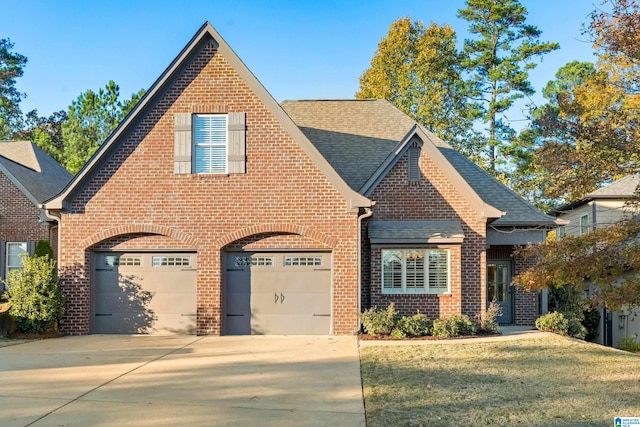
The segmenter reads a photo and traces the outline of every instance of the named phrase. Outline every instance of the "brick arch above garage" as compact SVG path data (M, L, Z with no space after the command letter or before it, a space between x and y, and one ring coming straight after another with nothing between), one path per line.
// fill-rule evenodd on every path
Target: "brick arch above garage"
M101 231L83 240L81 245L86 249L95 249L101 246L122 246L117 248L111 247L102 247L102 249L108 249L117 250L145 247L140 244L150 245L155 244L163 246L154 249L194 249L199 247L199 243L198 239L187 233L170 227L152 224L131 224L129 225L113 227ZM147 248L153 248L153 246L147 246Z
M215 246L221 248L228 249L232 247L237 248L244 245L244 249L266 249L270 243L270 248L282 247L288 243L296 245L290 249L304 248L302 247L328 250L337 247L338 240L314 229L294 224L259 224L253 226L233 231L221 237L215 242Z
M328 251L333 250L326 243L293 233L261 233L244 238L231 243L223 249L227 251L234 250L252 251L273 250L306 250L310 249Z

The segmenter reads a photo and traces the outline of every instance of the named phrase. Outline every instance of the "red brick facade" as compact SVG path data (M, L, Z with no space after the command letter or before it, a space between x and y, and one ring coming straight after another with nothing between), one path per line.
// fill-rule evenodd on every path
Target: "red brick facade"
M486 221L478 219L478 214L427 155L421 154L419 162L422 176L419 182L408 182L407 153L405 153L374 190L370 198L376 201L373 220L423 220L428 221L453 220L461 222L465 238L462 244L450 244L437 246L450 250L450 293L436 295L390 295L381 293L381 249L371 249L371 275L370 288L365 293L370 300L371 306L382 307L393 301L400 312L406 315L413 314L418 310L429 317L434 318L463 313L473 316L486 305L485 267Z
M2 264L0 269L4 274L6 259L6 242L33 242L34 244L39 240L49 240L52 233L51 242L55 254L56 250L56 227L50 234L50 225L46 222L40 222L40 211L8 177L0 173L0 249Z
M198 253L197 290L197 334L220 334L223 296L221 279L223 250L248 245L263 247L294 242L297 248L332 250L333 259L333 334L352 334L358 329L357 248L357 212L349 210L343 197L309 158L212 44L208 44L154 105L145 112L134 129L72 200L71 212L62 214L61 241L61 284L67 299L66 315L59 325L66 334L85 334L89 332L90 277L90 252L96 248L145 249L159 248L192 250ZM223 175L174 174L174 114L179 113L223 113L246 112L246 173Z
M354 209L327 175L245 80L229 58L224 58L212 42L196 49L193 57L145 107L138 110L134 123L102 152L97 168L79 181L66 200L70 203L62 213L60 232L60 275L67 306L60 328L66 334L86 334L90 332L91 281L91 255L94 250L141 251L189 251L197 253L197 334L220 334L223 330L225 252L241 250L301 250L331 252L332 334L354 334L359 328L359 307L383 306L393 301L403 314L412 314L419 310L432 318L462 313L473 316L486 307L486 221L430 157L422 154L419 163L422 176L419 182L407 182L407 155L400 159L378 184L369 198L376 203L370 220L411 221L459 221L465 236L463 242L437 246L450 250L450 292L439 295L385 295L381 293L381 249L370 244L367 233L368 220L364 220L359 234L358 217L365 209ZM175 115L187 113L246 113L246 173L207 175L174 173ZM516 298L516 320L529 323L529 295Z

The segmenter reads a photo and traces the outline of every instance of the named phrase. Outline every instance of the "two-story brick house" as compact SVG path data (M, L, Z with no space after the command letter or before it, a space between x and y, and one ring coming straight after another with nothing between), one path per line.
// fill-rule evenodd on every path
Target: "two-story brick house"
M68 307L60 329L69 334L171 332L207 334L354 334L359 328L359 313L365 308L394 301L405 314L419 309L431 317L460 313L476 314L494 297L505 307L505 323L531 324L537 315L537 295L510 287L510 276L524 266L511 256L514 245L544 240L544 229L555 227L555 219L542 213L385 101L288 101L279 105L208 22L201 28L65 190L46 203L47 211L60 219L60 273Z

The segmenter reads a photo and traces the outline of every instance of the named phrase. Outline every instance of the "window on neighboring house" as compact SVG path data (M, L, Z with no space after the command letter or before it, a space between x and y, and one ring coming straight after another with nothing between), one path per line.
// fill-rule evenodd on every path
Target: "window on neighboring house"
M565 228L564 226L562 227L558 227L556 230L556 235L557 239L560 239L564 237L565 235Z
M382 250L382 292L390 294L395 293L434 294L445 293L449 291L449 251L441 249L395 249L391 250Z
M589 233L590 229L589 219L589 215L588 214L584 214L580 216L580 235L583 235Z
M9 272L13 270L19 270L23 268L22 262L22 258L20 255L24 254L28 254L27 242L6 242L6 276L8 276Z
M193 168L194 173L207 174L223 174L227 173L227 149L228 135L227 114L195 114L193 117L193 157L194 161Z

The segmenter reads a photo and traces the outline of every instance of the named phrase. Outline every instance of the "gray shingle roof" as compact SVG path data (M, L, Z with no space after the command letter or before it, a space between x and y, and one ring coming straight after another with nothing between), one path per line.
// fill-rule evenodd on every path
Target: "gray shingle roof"
M591 199L606 198L625 198L632 197L635 193L636 189L640 183L640 175L629 175L625 177L586 195L585 198Z
M412 119L384 100L321 100L317 101L286 101L282 103L283 108L334 168L354 190L360 191L365 182L374 174L385 159L398 145L416 123ZM484 202L506 213L503 217L493 222L494 225L552 225L557 219L543 213L429 131L423 129L431 141Z
M382 221L374 220L369 222L368 233L372 243L446 243L461 242L465 237L460 221Z
M41 203L59 193L73 176L51 157L34 144L28 141L0 141L0 164L3 170L8 172L10 179L20 185L28 192L27 196L34 198L37 202Z
M359 191L393 149L406 135L415 122L384 100L338 100L302 101L284 101L281 105L296 124L352 189Z

